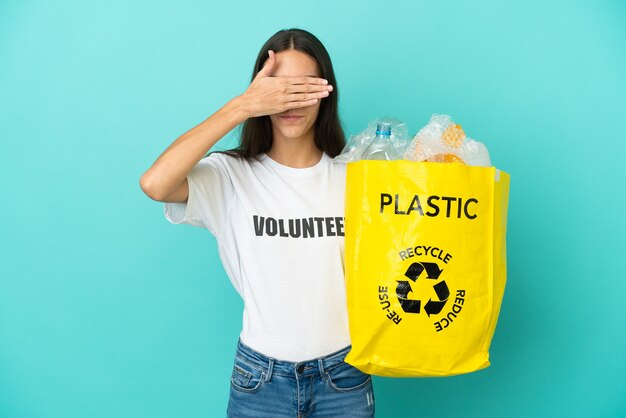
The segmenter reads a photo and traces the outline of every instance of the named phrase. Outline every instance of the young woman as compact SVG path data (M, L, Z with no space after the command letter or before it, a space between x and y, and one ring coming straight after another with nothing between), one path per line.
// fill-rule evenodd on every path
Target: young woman
M165 217L172 223L185 223L207 228L217 239L220 256L230 280L244 301L243 325L236 348L228 407L228 417L298 417L302 416L371 417L375 413L371 377L343 361L350 348L343 268L345 166L331 161L343 148L345 140L338 116L337 86L330 58L322 43L309 32L293 29L277 32L262 47L256 61L251 84L243 94L232 99L210 117L175 140L141 178L141 187L150 198L164 202ZM230 151L207 153L217 141L241 122L243 126L240 146Z

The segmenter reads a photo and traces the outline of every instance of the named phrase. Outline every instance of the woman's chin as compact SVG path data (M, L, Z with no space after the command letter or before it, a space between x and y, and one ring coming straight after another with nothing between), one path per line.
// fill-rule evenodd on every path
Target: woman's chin
M283 129L282 130L281 128L280 133L284 138L289 139L298 139L303 137L306 133L303 129L296 127L288 127Z

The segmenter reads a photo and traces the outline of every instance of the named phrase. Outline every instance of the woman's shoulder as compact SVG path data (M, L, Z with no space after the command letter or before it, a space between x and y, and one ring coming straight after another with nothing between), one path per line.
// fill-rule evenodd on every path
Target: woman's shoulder
M347 169L347 163L343 162L336 161L335 159L329 157L329 167L333 170L340 173L345 173Z
M258 158L247 158L242 156L236 152L231 150L227 150L225 151L213 151L206 155L201 161L206 160L213 162L218 162L227 165L231 165L250 164L250 162L255 160Z
M216 166L229 173L247 171L252 167L260 162L260 157L244 157L233 151L214 151L203 158L200 162Z

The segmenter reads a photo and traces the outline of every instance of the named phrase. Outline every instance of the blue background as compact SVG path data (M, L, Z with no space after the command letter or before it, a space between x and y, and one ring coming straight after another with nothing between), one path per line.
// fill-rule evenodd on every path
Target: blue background
M266 39L281 28L302 27L315 33L329 49L337 74L341 114L347 134L359 133L375 117L391 115L406 121L412 135L435 113L451 114L470 136L486 143L496 166L512 174L508 242L509 279L498 325L491 348L492 366L476 373L446 378L406 379L374 378L377 417L626 417L626 270L624 266L624 160L626 156L626 3L622 1L492 1L234 2L184 1L164 3L145 1L5 1L0 2L0 262L0 417L217 417L225 414L234 349L241 325L242 304L220 265L213 237L204 229L169 224L162 215L162 206L142 194L138 180L170 142L246 89L257 52ZM236 131L219 144L224 148L236 142Z

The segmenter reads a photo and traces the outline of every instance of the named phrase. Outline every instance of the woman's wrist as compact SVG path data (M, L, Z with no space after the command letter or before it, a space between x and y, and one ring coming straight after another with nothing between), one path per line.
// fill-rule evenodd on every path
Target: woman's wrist
M250 111L245 100L242 95L235 97L228 102L226 106L232 113L238 124L244 122L251 117Z

